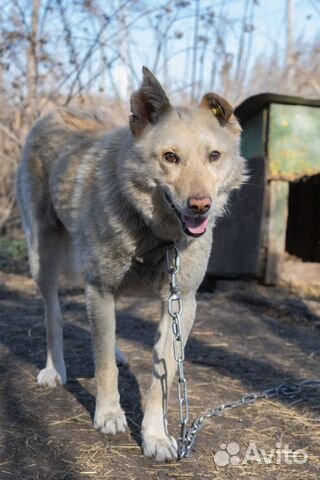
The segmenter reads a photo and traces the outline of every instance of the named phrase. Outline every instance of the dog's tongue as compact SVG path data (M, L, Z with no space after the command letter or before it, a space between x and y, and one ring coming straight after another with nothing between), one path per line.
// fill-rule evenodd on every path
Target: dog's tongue
M193 234L198 235L203 234L206 230L208 223L208 218L194 217L193 217L182 215L182 220L187 230Z

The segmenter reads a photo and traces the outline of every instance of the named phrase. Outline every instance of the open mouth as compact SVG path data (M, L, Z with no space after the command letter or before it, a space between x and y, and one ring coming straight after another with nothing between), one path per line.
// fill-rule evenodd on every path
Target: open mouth
M179 219L182 225L184 232L188 235L192 237L199 237L203 235L206 231L208 224L208 218L203 216L189 216L181 214L174 204L169 196L165 193L166 198L171 207Z

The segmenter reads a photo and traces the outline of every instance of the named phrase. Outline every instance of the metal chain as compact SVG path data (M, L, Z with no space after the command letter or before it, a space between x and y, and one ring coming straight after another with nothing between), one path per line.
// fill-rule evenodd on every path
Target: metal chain
M180 436L178 442L178 457L182 458L181 454L184 446L187 440L187 426L189 419L189 405L187 389L187 382L184 373L184 346L181 328L181 318L183 310L182 300L179 293L179 289L177 279L177 273L179 272L180 264L180 258L178 250L176 246L173 245L167 248L167 269L170 276L170 282L169 286L170 294L168 300L168 313L172 320L173 344L174 357L177 363L178 369L178 382L177 386L178 390L179 409L179 413L181 429Z
M173 245L168 247L166 256L167 264L167 270L170 276L168 307L168 313L172 320L173 342L174 355L178 368L178 384L179 416L181 429L178 441L178 458L181 459L188 456L195 441L197 435L204 425L207 420L213 417L222 415L227 410L252 404L263 399L268 399L279 396L292 397L302 393L302 391L308 388L320 388L320 379L307 380L291 383L284 383L257 393L251 393L244 395L238 400L217 406L209 410L205 413L197 417L188 429L189 413L189 405L187 387L187 381L184 374L184 346L181 328L181 319L183 311L183 303L179 293L177 278L180 266L180 258L177 246Z

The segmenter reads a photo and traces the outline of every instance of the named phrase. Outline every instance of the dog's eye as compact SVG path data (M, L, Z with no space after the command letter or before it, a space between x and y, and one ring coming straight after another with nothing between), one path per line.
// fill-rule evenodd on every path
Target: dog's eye
M221 156L221 153L218 151L212 151L209 156L210 163L211 162L217 161Z
M178 157L175 153L171 152L167 152L163 154L163 158L167 161L171 163L177 163L178 161Z

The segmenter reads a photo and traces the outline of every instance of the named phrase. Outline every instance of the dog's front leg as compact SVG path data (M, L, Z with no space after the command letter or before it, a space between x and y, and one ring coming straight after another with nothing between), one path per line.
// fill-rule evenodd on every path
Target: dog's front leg
M145 413L142 426L143 446L144 453L146 457L154 456L157 461L165 461L173 459L177 457L177 445L175 439L169 435L167 427L167 407L170 389L177 367L174 357L173 348L172 320L167 312L167 302L163 302L162 307L162 316L159 327L156 342L153 353L153 373L152 382L146 402ZM194 293L190 293L184 296L184 310L181 327L184 343L186 343L189 334L194 321L196 306L196 302Z
M110 292L106 292L95 286L88 284L86 288L87 305L88 315L91 323L93 344L95 363L95 375L97 392L96 397L96 405L94 421L95 428L104 433L109 434L114 434L125 431L127 425L125 415L120 405L120 398L118 388L118 370L116 365L115 350L115 306L114 297Z

